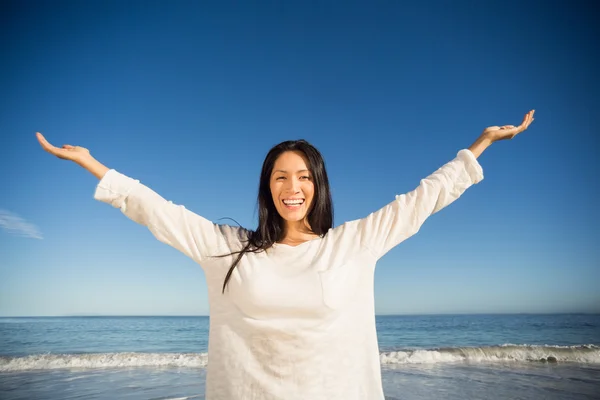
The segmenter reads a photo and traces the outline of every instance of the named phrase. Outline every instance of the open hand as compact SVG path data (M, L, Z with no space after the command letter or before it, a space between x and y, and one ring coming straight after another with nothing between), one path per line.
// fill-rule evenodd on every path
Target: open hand
M72 161L79 162L90 156L89 150L80 146L64 145L60 148L54 146L47 141L41 133L37 132L36 136L40 144L44 150L53 155L59 158Z
M526 130L534 119L533 117L535 110L531 110L525 115L521 125L515 127L514 125L492 126L485 128L482 134L485 137L489 139L493 142L501 140L512 139L518 134Z

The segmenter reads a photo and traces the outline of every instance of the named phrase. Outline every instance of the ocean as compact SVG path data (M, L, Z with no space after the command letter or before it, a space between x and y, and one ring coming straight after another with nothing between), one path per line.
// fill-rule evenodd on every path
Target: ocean
M465 315L377 316L377 324L384 391L388 400L459 399L550 399L600 399L600 315L576 314L536 315L521 314L517 315ZM209 317L24 317L20 318L0 318L0 400L35 399L65 400L70 399L204 399Z

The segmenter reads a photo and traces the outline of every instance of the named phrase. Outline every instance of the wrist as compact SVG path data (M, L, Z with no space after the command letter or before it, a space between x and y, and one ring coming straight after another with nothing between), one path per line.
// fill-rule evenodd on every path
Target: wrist
M492 139L492 137L490 134L486 133L482 133L478 140L480 140L488 145L488 146L495 142L497 140Z
M109 171L109 168L104 165L95 159L90 155L86 155L80 159L74 161L79 165L93 174L96 178L101 179L103 178L105 174Z
M484 134L482 134L469 148L469 149L477 159L483 152L488 147L493 143L493 141L488 135Z
M87 154L88 155L83 155L73 160L75 163L84 168L86 168L92 165L96 160L91 155Z

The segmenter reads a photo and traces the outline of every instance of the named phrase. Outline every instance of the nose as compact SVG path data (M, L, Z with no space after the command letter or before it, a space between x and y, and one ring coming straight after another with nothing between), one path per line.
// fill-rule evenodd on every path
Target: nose
M293 192L294 194L298 192L300 187L300 180L295 177L289 178L291 179L286 180L286 185L285 189L286 191Z

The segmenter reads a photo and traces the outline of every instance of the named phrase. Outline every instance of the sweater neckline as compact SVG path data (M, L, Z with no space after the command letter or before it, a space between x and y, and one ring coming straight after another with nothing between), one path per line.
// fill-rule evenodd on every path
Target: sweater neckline
M301 243L297 245L291 245L283 243L274 243L273 246L274 248L295 249L303 247L308 245L309 244L322 239L323 238L318 236L314 238Z

